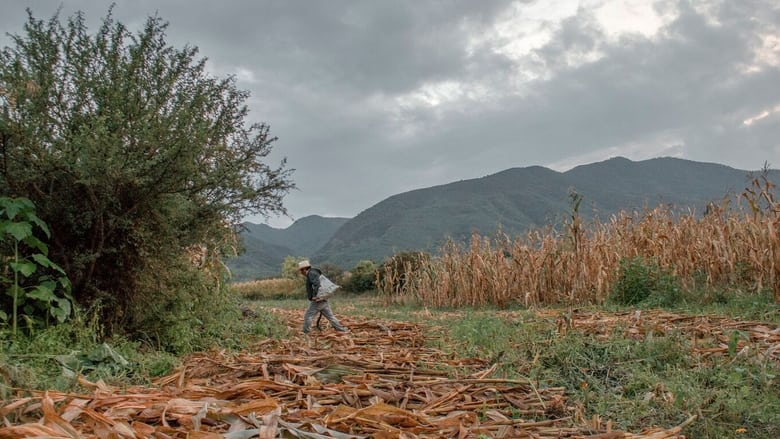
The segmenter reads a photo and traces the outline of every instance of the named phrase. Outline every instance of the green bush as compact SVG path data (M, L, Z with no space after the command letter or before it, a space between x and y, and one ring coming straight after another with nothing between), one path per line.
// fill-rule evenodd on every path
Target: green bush
M306 258L300 257L290 256L286 256L283 261L281 269L281 273L283 278L292 279L298 279L302 277L299 272L298 265L299 262L304 260Z
M324 275L337 284L342 285L345 283L345 278L344 274L345 272L342 268L335 264L331 263L323 263L316 268L319 268Z
M178 354L205 349L212 345L225 343L232 339L230 325L240 319L240 297L231 290L227 284L221 282L220 274L197 269L185 258L180 257L178 261L170 260L164 261L164 270L147 270L138 277L137 294L140 300L133 302L127 309L125 329L132 338L143 341L159 349Z
M351 269L349 277L344 286L344 290L352 292L363 292L373 290L376 288L376 278L377 266L372 260L364 260L359 262Z
M281 200L294 187L284 161L275 167L265 163L275 140L267 125L248 121L247 92L237 88L235 78L210 75L195 47L174 48L166 42L167 23L158 17L149 17L137 33L115 20L110 10L94 33L89 33L84 14L40 20L29 14L22 35L14 35L0 52L0 157L0 193L28 198L36 204L38 216L54 231L49 258L64 268L72 284L72 298L85 308L100 304L101 319L112 332L139 335L173 346L191 345L188 340L162 340L166 333L196 332L211 319L210 306L224 297L217 289L195 285L196 277L179 260L187 254L197 257L202 249L210 262L236 248L236 227L247 214L286 213ZM150 337L143 326L154 323Z
M78 375L84 376L89 381L101 380L112 385L149 384L153 378L171 373L178 364L178 359L170 353L152 350L137 342L133 342L121 337L116 337L109 342L99 341L101 331L96 314L94 310L77 315L67 322L13 338L8 331L0 332L0 342L4 346L0 355L0 369L4 377L4 384L0 386L0 393L5 398L12 387L28 389L52 389L62 391L79 390ZM84 315L90 316L86 321Z
M650 305L661 306L673 306L680 300L679 280L675 276L652 261L648 261L640 256L620 261L619 274L611 296L613 302L623 305L636 305L644 302Z

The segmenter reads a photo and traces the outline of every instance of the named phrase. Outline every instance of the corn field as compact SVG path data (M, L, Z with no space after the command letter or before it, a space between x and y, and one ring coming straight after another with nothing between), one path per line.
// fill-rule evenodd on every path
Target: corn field
M232 291L249 300L257 300L273 298L294 297L302 298L306 296L303 292L303 278L298 279L280 278L269 279L232 283L230 286Z
M654 262L677 278L684 290L731 287L759 293L771 290L775 301L780 301L780 205L773 197L774 185L763 176L753 179L752 187L745 190L733 207L710 205L704 215L693 212L677 213L663 206L643 211L619 212L606 221L595 220L585 226L576 210L560 232L551 227L530 231L513 239L504 234L491 237L473 235L468 245L448 241L435 258L421 258L418 264L407 264L386 272L378 284L388 303L413 302L436 307L533 305L602 303L609 298L619 274L621 261L639 257Z

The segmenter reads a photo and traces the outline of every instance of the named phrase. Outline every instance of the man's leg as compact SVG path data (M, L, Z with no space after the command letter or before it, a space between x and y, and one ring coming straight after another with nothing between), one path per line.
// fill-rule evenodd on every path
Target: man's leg
M303 329L304 334L308 334L310 330L312 322L316 314L320 312L320 308L321 302L310 301L309 305L306 311L304 316Z
M345 332L348 330L342 326L333 313L328 302L329 301L323 301L324 305L321 311L322 315L330 322L334 329L340 332Z

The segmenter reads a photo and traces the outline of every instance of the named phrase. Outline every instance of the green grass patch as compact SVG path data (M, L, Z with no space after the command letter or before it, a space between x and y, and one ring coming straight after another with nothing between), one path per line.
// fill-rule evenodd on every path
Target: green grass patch
M433 310L417 305L385 306L379 298L362 296L342 301L334 308L336 312L366 317L411 321L429 325L430 346L466 357L478 357L498 364L496 375L509 378L529 378L539 387L566 387L570 405L587 419L597 415L604 421L611 420L616 429L635 432L651 426L670 428L696 414L697 420L682 432L689 438L745 438L772 439L780 437L780 368L755 349L740 353L738 349L731 349L724 355L705 358L694 353L691 334L673 331L662 334L653 332L641 339L626 338L619 327L609 337L587 334L574 329L562 330L567 309L543 318L533 310ZM778 306L764 295L731 293L722 300L681 300L666 309L683 314L725 316L738 320L778 323ZM651 309L651 304L646 302L630 308L613 304L579 310L604 313ZM736 330L732 339L737 342L742 335Z
M690 438L726 438L731 437L780 438L780 372L776 364L757 355L741 356L733 351L729 356L705 360L693 354L689 338L683 334L675 333L635 340L616 335L604 339L570 330L563 335L558 333L558 322L538 317L527 311L519 312L509 317L498 317L495 312L463 312L461 318L449 320L451 342L437 342L438 347L450 346L461 355L473 355L491 359L499 363L498 373L507 377L527 377L541 387L566 387L572 406L578 407L585 419L597 415L604 420L612 420L617 428L635 432L650 426L672 427L681 423L693 414L700 418L684 432Z
M89 320L78 317L65 323L14 337L10 330L0 331L0 397L7 398L17 389L38 390L79 391L81 387L78 382L79 375L93 382L99 380L118 386L151 384L154 378L169 374L180 365L181 357L161 347L117 336L104 337L94 318ZM237 305L235 310L226 314L221 314L222 318L203 327L204 331L200 336L204 346L233 350L241 350L256 340L288 336L286 328L276 316L261 310L244 315ZM184 326L170 328L172 334L183 330L182 340L192 336L193 328Z

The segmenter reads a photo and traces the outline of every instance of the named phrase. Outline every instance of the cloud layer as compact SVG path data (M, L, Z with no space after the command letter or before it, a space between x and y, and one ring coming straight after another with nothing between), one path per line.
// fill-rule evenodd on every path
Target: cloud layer
M780 5L771 0L711 1L570 0L510 1L398 1L392 2L275 0L266 2L136 1L118 1L113 15L132 28L138 28L148 15L158 15L170 22L169 43L197 45L216 75L236 75L240 87L251 91L251 120L270 123L272 134L279 137L271 160L287 157L299 189L289 195L285 204L295 219L306 215L353 216L386 197L407 190L490 174L511 167L539 165L562 169L619 155L634 159L668 156L720 163L742 169L758 169L765 163L780 165ZM20 33L27 3L37 18L49 18L62 3L62 17L81 9L94 24L107 13L105 7L85 1L6 2L0 24L5 32ZM285 226L291 219L271 219L272 225Z

